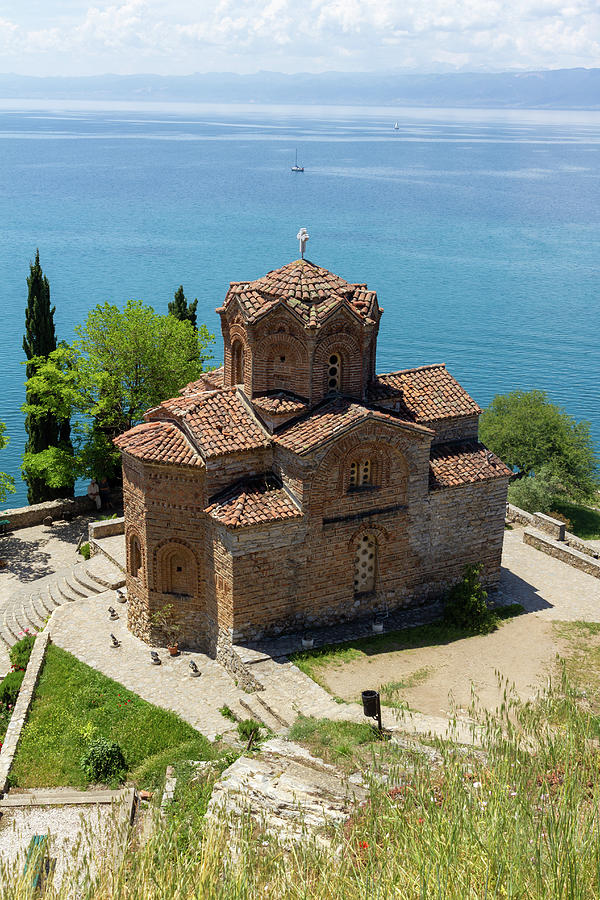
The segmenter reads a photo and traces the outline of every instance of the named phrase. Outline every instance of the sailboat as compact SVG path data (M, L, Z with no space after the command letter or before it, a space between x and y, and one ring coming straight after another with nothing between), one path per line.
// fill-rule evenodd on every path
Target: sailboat
M296 147L295 161L295 165L291 167L291 171L294 172L304 172L304 167L298 165L297 153L297 149Z
M399 125L398 121L396 121L393 127L394 127L394 130L399 130Z

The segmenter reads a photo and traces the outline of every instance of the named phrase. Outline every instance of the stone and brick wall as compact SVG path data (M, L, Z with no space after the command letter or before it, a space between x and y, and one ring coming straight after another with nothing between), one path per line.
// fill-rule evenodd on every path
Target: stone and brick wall
M0 509L0 520L9 520L11 530L15 530L42 524L46 518L50 517L55 521L66 518L70 518L96 511L95 503L86 496L71 498L65 498L17 508Z

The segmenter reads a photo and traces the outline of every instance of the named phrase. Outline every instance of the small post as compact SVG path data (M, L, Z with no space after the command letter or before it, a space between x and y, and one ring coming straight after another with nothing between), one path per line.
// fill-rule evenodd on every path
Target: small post
M368 690L362 692L363 711L366 717L377 719L379 736L382 736L383 732L381 713L380 695L378 691Z

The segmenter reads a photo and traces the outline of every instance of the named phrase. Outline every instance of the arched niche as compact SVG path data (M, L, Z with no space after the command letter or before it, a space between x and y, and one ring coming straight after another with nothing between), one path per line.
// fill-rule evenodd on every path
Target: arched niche
M195 596L198 591L198 566L195 553L186 545L180 542L171 541L162 545L156 552L156 588L159 592L167 594Z
M283 333L275 333L262 339L255 351L255 374L253 390L257 392L265 391L284 390L304 396L308 395L309 370L307 348L300 340L292 335Z

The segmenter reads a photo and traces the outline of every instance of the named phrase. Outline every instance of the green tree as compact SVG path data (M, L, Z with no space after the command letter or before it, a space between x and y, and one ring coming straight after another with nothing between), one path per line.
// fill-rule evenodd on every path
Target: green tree
M39 414L32 411L26 415L25 426L28 435L23 464L24 478L28 486L28 499L30 504L41 502L63 496L73 496L74 481L66 481L59 485L53 485L47 475L45 462L50 449L66 453L72 452L69 418L60 418L49 412ZM37 250L34 264L30 264L30 275L27 279L28 290L23 347L27 360L26 372L28 379L35 371L34 359L47 358L57 348L54 321L55 308L50 306L50 289L48 280L42 271ZM28 387L25 403L33 409L37 403L36 398Z
M198 301L197 298L189 304L184 294L183 286L181 284L174 295L174 301L168 302L168 310L169 314L182 321L189 321L195 330L197 330L197 318L196 313Z
M515 468L519 477L530 476L543 470L546 481L551 475L564 491L576 498L586 499L598 488L598 463L589 423L584 421L578 422L561 407L549 401L545 392L536 390L528 391L516 390L506 395L496 395L480 418L480 435L483 442L509 465Z
M115 478L120 468L120 456L111 439L141 421L145 411L177 393L182 386L198 377L210 356L209 347L214 339L203 324L196 333L189 321L181 321L170 315L159 315L139 301L130 300L122 311L112 304L99 305L88 314L87 321L76 329L77 338L73 345L59 347L46 359L35 360L35 373L27 382L37 401L34 407L25 406L26 413L50 413L59 417L68 415L74 418L75 461L71 462L64 453L47 454L46 461L55 481L65 480L71 474Z
M8 494L15 491L14 480L11 476L3 472L0 472L0 502L4 502ZM0 421L0 451L7 445L9 439L5 434L5 424Z

